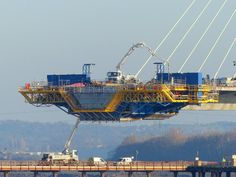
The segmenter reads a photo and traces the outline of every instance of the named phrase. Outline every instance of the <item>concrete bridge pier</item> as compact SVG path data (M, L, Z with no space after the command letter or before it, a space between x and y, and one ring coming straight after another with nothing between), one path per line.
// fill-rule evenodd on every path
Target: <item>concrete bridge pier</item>
M216 173L215 172L211 172L211 177L216 177Z
M58 177L58 172L52 172L53 177Z
M192 177L196 177L196 172L190 172L192 173Z
M133 172L128 172L128 177L133 177Z
M34 173L34 177L39 177L39 174L36 170Z
M231 172L229 171L227 172L226 173L226 177L231 177Z
M198 174L199 177L205 177L205 172L199 171Z
M221 177L222 176L222 172L218 171L217 173L216 171L216 177Z
M4 171L3 173L4 177L8 177L9 175L9 171Z
M172 172L174 173L174 177L178 177L178 171L177 171Z
M87 176L86 172L82 172L81 175L82 177L86 177Z
M152 172L148 171L146 172L147 176L147 177L151 177L152 176Z
M100 172L100 177L105 177L105 172Z

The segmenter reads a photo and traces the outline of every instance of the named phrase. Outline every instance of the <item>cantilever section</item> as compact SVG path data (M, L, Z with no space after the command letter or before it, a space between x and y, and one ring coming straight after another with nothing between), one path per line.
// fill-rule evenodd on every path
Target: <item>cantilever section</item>
M23 87L18 90L25 98L28 103L38 106L47 105L54 105L62 109L69 114L81 116L81 120L90 121L98 120L101 121L120 121L122 118L135 120L152 118L159 119L159 115L172 115L177 114L179 110L188 105L198 105L204 103L214 103L218 102L218 95L212 87L201 85L169 84L146 83L148 84L127 84L113 85L105 84L97 85L89 84L85 86L64 85L62 86L52 86L48 85L44 86L33 85L29 87Z
M19 91L25 98L28 103L33 104L39 104L66 105L71 109L73 113L84 112L114 112L121 103L149 102L156 103L185 103L190 104L213 103L218 103L218 93L214 91L214 89L209 86L205 85L198 86L182 85L170 85L160 84L162 85L155 84L157 85L140 86L132 88L119 87L115 88L109 88L108 90L106 86L99 88L92 88L84 90L80 89L76 89L72 87L40 87L20 88Z
M39 105L56 104L60 104L64 103L64 99L62 98L60 93L58 89L54 88L53 88L35 87L33 88L20 88L19 91L24 97L26 101L27 102L34 105Z

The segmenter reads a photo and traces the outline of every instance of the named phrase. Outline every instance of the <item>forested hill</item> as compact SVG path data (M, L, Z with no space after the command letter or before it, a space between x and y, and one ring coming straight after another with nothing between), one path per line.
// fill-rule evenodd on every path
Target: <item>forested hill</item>
M206 133L199 135L194 136L193 134L189 136L184 134L177 130L174 130L163 136L152 138L148 140L143 141L139 141L139 138L135 136L130 136L126 138L123 142L113 153L112 159L116 159L123 156L127 156L136 155L136 151L138 151L138 159L141 160L154 161L159 160L163 161L188 160L194 160L197 151L198 151L202 160L221 161L223 157L231 157L232 154L236 154L236 130L227 133L213 132Z
M220 122L212 124L194 124L190 125L180 124L165 124L165 122L151 121L138 121L140 122L122 123L81 123L72 145L72 149L79 149L79 154L81 159L86 159L92 156L102 156L104 159L121 156L126 153L134 153L137 146L141 148L138 156L142 157L144 159L149 159L149 156L154 157L153 154L146 154L145 151L140 147L150 148L149 152L155 152L155 155L162 151L161 156L157 158L163 159L166 158L165 154L166 154L165 150L177 149L172 151L173 157L177 158L175 154L180 150L187 152L185 148L188 148L193 151L189 151L189 157L193 157L200 145L195 145L199 142L205 142L202 148L207 148L210 142L217 144L217 146L211 149L220 148L221 146L227 138L222 138L225 136L229 136L230 138L228 143L233 141L233 135L223 135L221 134L229 131L236 130L236 123L228 122ZM17 121L0 121L0 152L14 152L18 151L23 152L43 152L47 151L54 152L62 151L67 138L69 135L73 125L64 122L50 123L27 122ZM174 139L173 132L179 132L177 143ZM197 148L191 148L191 145L192 145ZM222 154L222 153L218 150L217 153ZM169 151L167 154L171 154ZM230 148L231 146L226 147Z

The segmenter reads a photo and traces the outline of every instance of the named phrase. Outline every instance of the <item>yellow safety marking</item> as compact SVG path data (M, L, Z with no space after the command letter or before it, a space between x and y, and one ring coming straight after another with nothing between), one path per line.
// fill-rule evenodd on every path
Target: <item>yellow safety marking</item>
M118 105L121 103L122 99L122 94L123 96L122 92L118 91L115 95L112 100L105 109L105 112L114 112Z
M78 109L77 105L74 103L70 95L65 91L61 89L60 91L59 91L61 95L64 99L69 105L72 109L73 111Z

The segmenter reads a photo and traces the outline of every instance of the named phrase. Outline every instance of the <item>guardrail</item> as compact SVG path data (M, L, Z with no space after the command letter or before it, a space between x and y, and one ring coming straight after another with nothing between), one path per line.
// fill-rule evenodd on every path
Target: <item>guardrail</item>
M66 163L62 162L53 163L42 161L0 161L0 171L55 171L87 171L85 172L92 171L185 171L188 167L193 165L193 162L182 161L172 162L147 162L137 161L127 164L117 164L117 162L107 162L107 164L97 164L95 165L90 162L86 161L82 161L70 163Z

